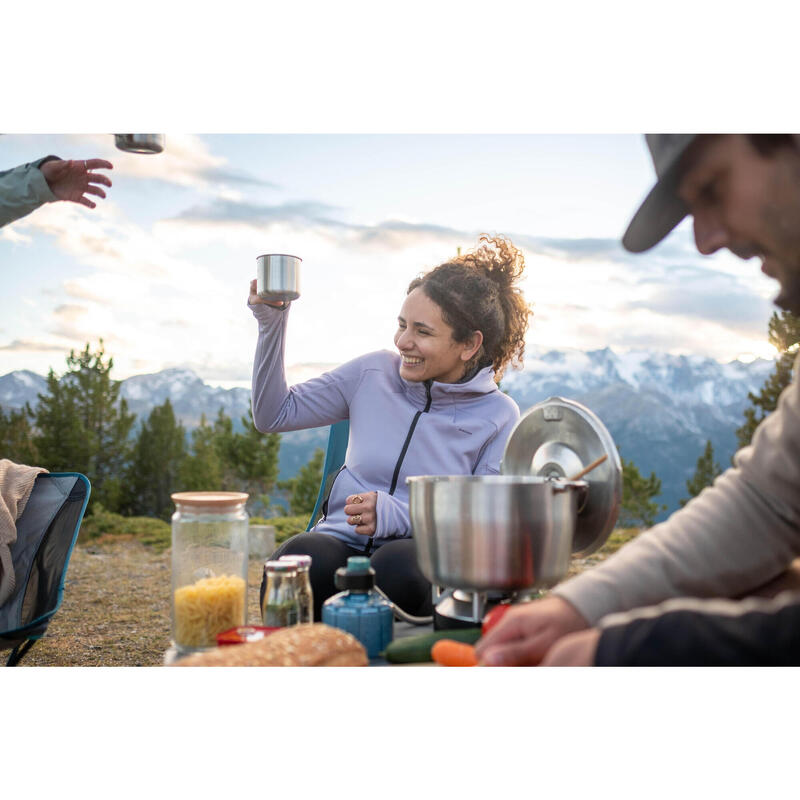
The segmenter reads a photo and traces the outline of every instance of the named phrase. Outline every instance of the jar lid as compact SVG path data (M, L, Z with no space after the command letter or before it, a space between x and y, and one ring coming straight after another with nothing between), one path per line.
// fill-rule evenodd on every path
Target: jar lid
M297 566L296 562L288 560L277 560L273 561L266 561L264 567L267 572L282 572L280 573L296 572Z
M310 555L281 555L278 560L282 562L291 562L297 565L299 568L308 569L313 561Z
M196 491L192 492L183 492L171 494L171 498L176 505L189 506L196 508L207 509L221 508L244 503L248 500L249 494L242 492L229 492Z

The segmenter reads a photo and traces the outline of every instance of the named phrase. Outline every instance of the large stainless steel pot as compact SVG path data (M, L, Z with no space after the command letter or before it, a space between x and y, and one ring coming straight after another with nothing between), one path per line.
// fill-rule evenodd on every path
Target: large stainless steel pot
M268 254L257 257L257 293L262 298L277 301L289 301L297 299L300 295L299 286L299 267L302 259L294 255L280 254Z
M536 476L417 476L408 478L410 519L417 547L417 557L421 571L432 584L475 591L507 590L512 591L553 586L567 574L578 513L586 495L588 484L584 481L555 480Z

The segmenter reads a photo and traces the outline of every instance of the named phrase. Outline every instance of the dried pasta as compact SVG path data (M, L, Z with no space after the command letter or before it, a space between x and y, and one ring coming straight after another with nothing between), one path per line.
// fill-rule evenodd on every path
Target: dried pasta
M175 628L174 633L176 644L185 647L216 647L216 635L225 630L245 623L246 582L240 576L230 575L216 577L204 578L192 584L179 587L174 593L174 612Z

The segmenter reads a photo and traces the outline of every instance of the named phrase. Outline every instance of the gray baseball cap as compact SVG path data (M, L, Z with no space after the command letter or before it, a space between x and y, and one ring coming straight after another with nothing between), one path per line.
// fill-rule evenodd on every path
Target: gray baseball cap
M678 167L681 158L698 134L646 134L645 137L657 175L657 181L641 205L631 221L622 239L623 246L629 251L638 253L649 249L658 243L681 222L688 212L687 208L677 195Z

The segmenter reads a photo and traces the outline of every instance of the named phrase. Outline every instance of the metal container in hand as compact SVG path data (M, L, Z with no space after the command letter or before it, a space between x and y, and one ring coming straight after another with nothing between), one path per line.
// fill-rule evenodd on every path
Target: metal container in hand
M115 134L115 143L117 148L123 151L140 154L156 154L161 153L164 149L164 134Z
M408 478L410 518L420 570L432 584L475 591L505 590L512 591L553 586L564 577L568 569L579 509L585 499L588 486L585 481L553 480L536 476L417 476Z
M289 301L297 299L300 295L299 288L299 266L302 259L294 255L280 254L268 254L257 257L257 293L263 299L278 301Z

